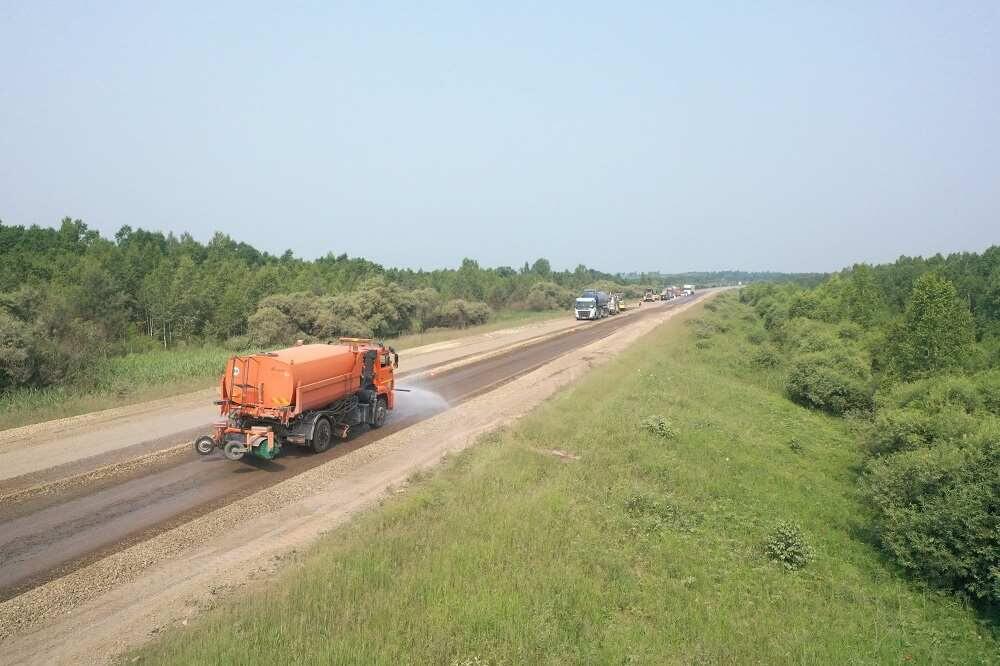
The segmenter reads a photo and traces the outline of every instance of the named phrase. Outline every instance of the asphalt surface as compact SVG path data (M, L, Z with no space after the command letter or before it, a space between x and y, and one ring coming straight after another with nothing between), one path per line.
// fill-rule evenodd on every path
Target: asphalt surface
M360 429L325 454L315 454L303 447L287 446L279 459L270 462L247 459L232 463L218 453L201 458L191 450L164 459L161 463L66 491L38 496L0 507L0 600L6 599L199 516L339 456L343 456L381 438L525 374L563 354L607 336L637 319L692 299L678 299L672 303L648 305L633 315L584 323L558 335L456 368L426 373L417 381L398 380L399 387L413 390L396 394L396 407L385 426L377 430Z

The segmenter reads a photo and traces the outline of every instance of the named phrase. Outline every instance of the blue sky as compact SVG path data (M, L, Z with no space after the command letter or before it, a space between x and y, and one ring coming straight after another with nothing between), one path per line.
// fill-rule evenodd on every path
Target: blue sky
M420 267L454 266L467 255L486 265L517 264L545 255L559 268L583 263L611 271L717 269L832 270L856 261L887 261L901 255L983 249L1000 238L1000 2L632 3L548 2L542 8L516 3L300 3L114 3L0 2L0 218L7 224L56 224L62 216L78 217L109 235L124 224L210 237L216 229L278 254L288 247L303 257L345 252L392 265Z

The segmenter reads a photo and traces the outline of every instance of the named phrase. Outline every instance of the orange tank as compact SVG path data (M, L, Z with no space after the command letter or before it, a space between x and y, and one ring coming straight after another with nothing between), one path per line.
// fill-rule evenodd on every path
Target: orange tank
M222 400L248 416L278 419L285 422L301 413L322 408L361 389L365 353L377 356L383 349L370 342L344 342L340 344L315 344L301 345L263 354L233 357L228 361L222 383Z
M218 446L230 460L238 460L248 453L269 460L280 454L283 444L309 445L318 453L328 450L333 436L345 438L354 425L365 424L372 428L382 427L389 410L394 408L394 371L398 364L398 356L394 349L368 339L342 338L338 344L301 344L277 351L229 358L221 382L219 407L224 418L213 425L213 434L200 437L193 443L198 454L208 455Z

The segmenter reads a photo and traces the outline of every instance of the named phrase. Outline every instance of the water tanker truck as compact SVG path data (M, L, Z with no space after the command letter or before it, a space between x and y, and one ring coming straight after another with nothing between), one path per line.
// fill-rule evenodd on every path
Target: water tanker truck
M208 455L218 446L230 460L238 460L247 455L269 460L280 454L283 446L290 444L308 446L318 454L329 449L335 436L346 440L350 428L362 424L375 428L381 427L393 406L394 369L398 366L398 356L393 349L367 339L342 338L335 344L301 344L277 351L229 358L221 381L219 407L222 418L214 424L212 435L201 436L193 443L198 454Z
M586 319L600 319L609 315L609 298L607 293L597 290L589 289L583 291L582 295L576 299L574 306L575 315L577 320Z

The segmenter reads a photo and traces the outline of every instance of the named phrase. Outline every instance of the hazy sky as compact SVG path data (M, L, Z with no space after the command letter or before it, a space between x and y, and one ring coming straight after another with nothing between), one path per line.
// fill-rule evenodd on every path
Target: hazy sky
M558 268L584 263L610 271L714 269L831 270L856 261L891 261L899 255L981 249L1000 240L1000 2L591 3L587 2L507 3L315 2L288 9L285 3L59 3L0 0L0 218L7 224L56 224L62 216L78 217L109 235L123 224L192 234L206 241L216 229L278 254L289 247L302 257L345 252L392 265L419 267L455 266L466 255L495 266L547 256Z

